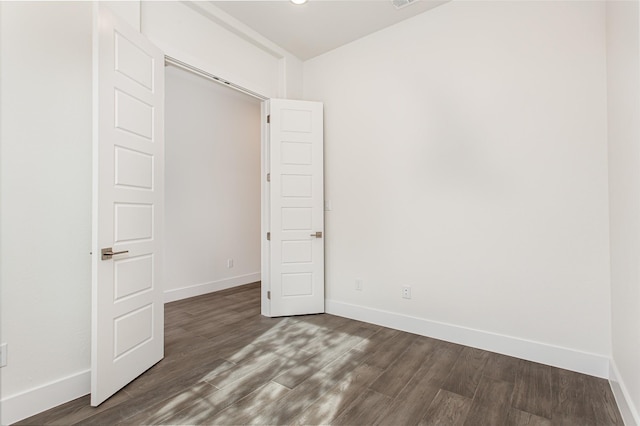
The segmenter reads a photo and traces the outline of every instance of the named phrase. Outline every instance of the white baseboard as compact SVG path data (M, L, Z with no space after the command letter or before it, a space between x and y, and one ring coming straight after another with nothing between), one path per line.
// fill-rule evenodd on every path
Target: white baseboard
M617 404L626 426L640 426L640 415L638 410L628 392L623 380L622 379L616 364L614 360L610 360L610 365L609 382Z
M53 382L4 398L0 402L0 424L4 425L8 425L24 419L54 407L65 403L90 393L90 370L86 370Z
M262 280L260 271L255 273L249 274L229 278L212 282L206 283L170 290L164 292L164 299L165 303L180 300L205 294L230 288Z
M477 348L590 375L602 378L609 378L609 358L605 356L518 338L424 319L332 300L326 300L326 312L332 314L434 338Z

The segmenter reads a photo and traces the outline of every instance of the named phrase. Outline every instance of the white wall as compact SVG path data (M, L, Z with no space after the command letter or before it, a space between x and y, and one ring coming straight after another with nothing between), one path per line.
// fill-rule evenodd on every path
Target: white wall
M640 272L638 265L640 258L640 19L638 2L607 2L608 101L609 183L610 206L611 272L613 361L612 366L613 388L623 415L627 424L640 424L640 365L637 360L640 349Z
M172 299L201 294L230 286L260 280L260 162L261 118L259 101L239 92L173 67L166 67L166 110L165 114L166 150L165 170L166 190L165 290ZM233 259L233 268L227 268L227 259Z
M121 18L130 26L139 32L140 30L141 6L141 0L119 0L117 1L100 1L101 5L108 7L113 13Z
M91 248L91 94L92 88L91 63L92 4L85 2L61 3L0 2L0 88L2 95L0 103L0 233L0 341L9 344L8 366L0 368L0 424L10 423L89 392L91 271L89 252ZM234 55L230 48L215 47L210 35L214 34L232 45L246 43L244 39L224 31L183 4L169 3L177 28L167 22L166 6L145 5L140 11L140 18L155 43L171 38L171 55L210 71L227 70L225 77L254 90L264 88L269 96L282 83L277 73L279 61L252 45ZM137 10L134 2L115 9L125 12L130 22L135 23ZM245 265L241 255L234 272L238 273Z
M90 362L91 251L91 25L92 7L90 3L20 3L2 2L0 62L1 118L0 169L1 341L8 343L8 365L1 370L2 425L10 421L8 410L15 408L7 400L21 393L87 370Z
M452 2L304 63L304 97L325 102L325 197L334 207L326 216L326 287L329 309L333 312L405 327L412 330L606 377L610 345L608 238L605 5L597 2L476 2ZM402 285L412 286L412 300L401 299ZM364 279L364 291L355 291L355 278Z
M278 58L219 26L206 17L182 3L170 1L152 2L142 1L141 6L141 31L167 54L220 77L227 79L241 86L268 97L276 97L278 92Z

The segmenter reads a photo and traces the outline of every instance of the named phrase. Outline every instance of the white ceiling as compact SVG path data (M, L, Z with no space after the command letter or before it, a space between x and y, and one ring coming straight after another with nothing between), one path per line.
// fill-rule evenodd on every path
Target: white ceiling
M403 8L397 10L389 0L309 0L305 5L294 5L289 0L232 1L211 1L211 3L281 47L303 60L307 60L379 30L424 12L449 0L417 0Z

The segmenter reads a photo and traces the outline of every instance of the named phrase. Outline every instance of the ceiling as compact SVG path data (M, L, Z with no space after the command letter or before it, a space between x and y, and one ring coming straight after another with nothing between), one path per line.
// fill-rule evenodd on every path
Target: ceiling
M449 0L417 0L400 9L396 9L390 0L311 0L303 5L295 5L286 0L237 1L211 1L212 4L259 33L266 38L303 60L307 60L379 30L424 12L444 3Z

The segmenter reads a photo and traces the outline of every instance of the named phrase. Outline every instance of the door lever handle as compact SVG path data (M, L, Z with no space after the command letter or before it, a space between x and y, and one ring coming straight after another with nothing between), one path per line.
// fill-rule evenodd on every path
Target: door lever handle
M311 237L320 238L322 238L323 234L321 231L317 231L319 232L316 232L312 234L310 234Z
M101 258L102 260L106 260L111 259L111 257L115 255L124 254L129 252L130 251L126 250L115 252L113 252L113 250L110 246L109 248L102 248L101 251Z

